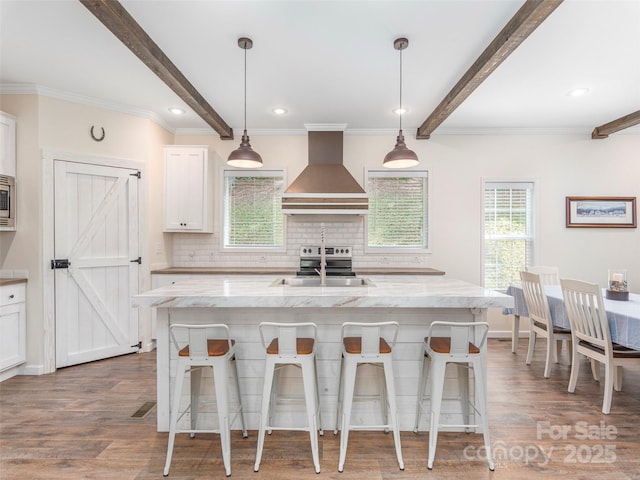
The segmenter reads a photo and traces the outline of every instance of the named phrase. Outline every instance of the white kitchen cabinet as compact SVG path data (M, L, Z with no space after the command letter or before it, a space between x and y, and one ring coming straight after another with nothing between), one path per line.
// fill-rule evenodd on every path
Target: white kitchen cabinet
M0 286L0 372L4 372L12 368L25 362L26 358L26 311L25 307L26 283L18 283ZM14 375L17 372L13 372L13 375L0 375L0 379L4 379Z
M0 175L5 175L15 177L16 173L16 118L3 112L0 112Z
M213 212L214 168L206 146L166 146L164 150L165 179L164 198L164 232L196 232L209 233L213 232Z

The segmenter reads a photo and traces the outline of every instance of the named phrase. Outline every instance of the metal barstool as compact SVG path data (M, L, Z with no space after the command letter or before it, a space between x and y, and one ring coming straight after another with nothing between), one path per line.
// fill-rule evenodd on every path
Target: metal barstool
M319 393L317 384L316 349L317 326L312 323L285 323L263 322L259 326L261 338L266 354L263 394L257 449L254 471L258 471L260 466L266 432L274 430L285 430L308 431L310 436L312 456L316 473L320 473L318 437L318 429L322 435L320 414ZM301 369L307 417L307 425L303 427L278 426L274 425L273 414L274 404L277 394L277 379L276 370L287 365L292 365Z
M480 428L483 432L485 448L490 470L495 470L491 453L486 405L487 405L487 366L486 339L489 326L487 322L452 322L434 321L430 326L428 335L424 340L423 347L424 351L418 389L414 433L418 431L422 403L425 395L427 379L431 387L431 409L429 433L428 469L433 469L439 427L451 427L464 428L469 431L474 428ZM465 423L460 425L440 424L440 413L444 387L446 363L454 363L458 365L458 375L462 406L462 413ZM473 368L475 383L475 404L471 403L469 397L469 368ZM480 421L474 424L470 422L470 405L474 408L476 415L480 416ZM434 329L448 331L448 336L433 336ZM477 345L473 343L478 337L480 340Z
M392 353L396 340L399 326L398 322L390 322L368 323L345 322L342 326L342 348L341 367L338 394L338 408L334 433L336 435L339 427L341 431L340 446L340 453L338 471L343 472L350 430L379 430L392 431L393 435L397 459L401 470L405 469L401 450L400 435L397 418L397 410L393 370L392 365ZM373 425L351 424L351 417L357 370L359 366L366 364L381 367L384 377L384 384L381 388L380 395L385 423L380 425ZM382 336L383 331L393 338L390 343Z
M198 433L220 433L222 453L226 476L231 476L230 454L231 448L230 427L235 419L230 419L229 404L229 366L231 366L231 373L234 378L238 401L238 409L235 415L240 417L243 438L247 437L236 364L235 341L229 338L229 328L223 324L189 325L182 324L172 324L169 330L171 339L177 351L177 364L173 403L170 414L170 426L164 476L168 476L172 458L175 437L176 433L189 433L192 438ZM198 417L202 371L206 368L212 368L218 417L218 428L198 428ZM190 371L190 402L184 411L180 410L181 399L185 376ZM190 428L178 428L178 422L186 413L190 413Z

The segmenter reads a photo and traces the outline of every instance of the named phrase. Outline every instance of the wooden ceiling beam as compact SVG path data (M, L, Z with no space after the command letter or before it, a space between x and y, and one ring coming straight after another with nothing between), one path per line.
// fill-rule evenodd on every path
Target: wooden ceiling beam
M186 103L198 115L219 134L221 139L233 139L233 130L208 103L196 89L127 11L118 0L78 0L99 20L126 46Z
M441 102L417 130L416 139L428 139L433 132L496 68L561 4L563 0L526 0L524 4L505 26Z
M630 127L640 124L640 110L639 110L610 122L594 128L591 137L594 139L602 139L607 138L611 134Z

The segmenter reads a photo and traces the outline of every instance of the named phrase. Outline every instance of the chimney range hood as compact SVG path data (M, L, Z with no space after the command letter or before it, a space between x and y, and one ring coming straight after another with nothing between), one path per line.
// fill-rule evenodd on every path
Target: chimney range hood
M361 215L367 213L368 205L368 196L364 190L343 165L343 131L313 131L310 126L306 126L309 130L308 135L308 164L300 174L283 193L282 200L283 213L288 215L297 214L351 214Z

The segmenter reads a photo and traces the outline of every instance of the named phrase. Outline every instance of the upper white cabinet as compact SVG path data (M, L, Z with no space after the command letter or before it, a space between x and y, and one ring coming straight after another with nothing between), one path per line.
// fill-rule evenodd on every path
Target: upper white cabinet
M3 112L0 112L0 175L5 175L15 177L16 173L16 118Z
M213 160L209 158L207 146L166 146L164 150L165 179L164 200L164 231L169 232L198 232L209 233L213 232L213 201L214 181Z

